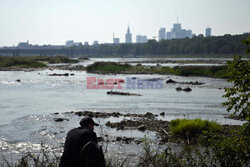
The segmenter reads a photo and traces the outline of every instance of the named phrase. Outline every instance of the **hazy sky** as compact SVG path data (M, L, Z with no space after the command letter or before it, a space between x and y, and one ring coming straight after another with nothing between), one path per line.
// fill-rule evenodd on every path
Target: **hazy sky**
M73 40L77 42L81 42L88 41L91 45L95 39L101 43L112 42L112 37L114 32L116 37L119 37L122 43L125 39L125 34L128 24L133 35L133 41L135 41L135 34L146 35L150 38L157 36L159 28L165 27L168 32L178 19L184 29L190 29L196 34L204 33L207 26L212 27L212 35L237 34L250 31L250 0L0 0L0 46L9 46L16 45L20 42L29 40L30 44L64 44L68 40Z

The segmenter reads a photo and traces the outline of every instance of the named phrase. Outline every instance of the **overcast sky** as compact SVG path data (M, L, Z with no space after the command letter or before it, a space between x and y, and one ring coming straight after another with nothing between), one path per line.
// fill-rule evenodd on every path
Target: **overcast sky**
M146 35L150 38L157 36L159 28L165 27L168 32L177 21L182 24L182 28L186 29L190 29L196 34L205 33L205 28L208 26L212 28L212 35L237 34L250 31L250 0L0 0L0 46L9 46L16 45L20 42L29 40L30 44L53 44L62 45L68 40L73 40L76 42L81 42L88 41L91 45L95 39L102 43L112 42L112 37L114 32L116 37L119 37L121 42L124 42L128 23L133 36L133 41L135 41L135 35Z

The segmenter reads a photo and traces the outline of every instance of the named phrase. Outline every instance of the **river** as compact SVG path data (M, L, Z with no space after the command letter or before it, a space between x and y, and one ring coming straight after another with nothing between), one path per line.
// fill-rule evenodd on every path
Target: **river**
M66 113L72 111L114 112L144 114L148 112L159 115L160 113L165 112L165 116L158 116L157 119L170 120L178 118L199 118L217 121L221 124L241 125L243 122L226 118L229 114L221 104L225 99L221 98L224 93L223 88L231 85L223 79L197 77L186 77L167 75L100 75L87 73L84 71L41 70L28 72L22 71L0 71L0 149L1 154L9 157L9 160L13 160L16 156L28 151L35 152L40 149L40 143L44 142L55 149L61 149L67 133L71 129L78 126L78 123L81 118L73 114ZM116 130L105 126L106 121L116 122L126 118L111 117L106 119L95 118L102 126L95 129L97 136L107 136L111 139L121 136L132 137L140 139L146 136L154 141L158 140L154 132L147 131L143 132L135 130ZM140 94L143 96L118 96L106 95L107 89L87 89L86 77L94 77L105 80L110 79L121 79L125 80L120 91ZM162 79L162 87L158 89L137 89L127 89L127 78L146 79L158 78ZM128 154L132 156L141 148L135 144L122 144L115 142L110 142L108 146L108 154L119 154L123 155ZM206 83L203 85L166 84L167 79L172 79L181 82L196 81ZM175 88L180 86L184 88L188 86L192 88L191 92L176 91ZM63 76L47 76L54 73L67 73L75 75ZM81 64L85 65L90 64L101 59L91 59ZM69 121L55 122L53 118L65 118ZM102 59L100 60L121 62L125 60L119 59ZM4 161L1 157L0 161ZM17 79L21 80L18 83Z

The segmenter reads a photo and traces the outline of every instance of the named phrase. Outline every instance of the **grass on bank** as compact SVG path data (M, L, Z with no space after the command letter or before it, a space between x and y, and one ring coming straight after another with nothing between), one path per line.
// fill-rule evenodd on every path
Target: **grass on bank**
M43 63L39 62L26 57L0 57L0 67L5 68L37 68L46 67L48 66Z
M221 129L221 125L213 121L204 120L198 119L191 120L187 119L175 119L170 122L170 129L171 133L175 136L178 136L182 138L186 138L187 139L196 137L197 135L210 133L219 132Z
M107 72L120 72L130 70L132 70L132 66L128 64L121 64L113 62L96 62L92 64L88 66L87 66L86 70L88 71L86 72L96 72L100 71Z
M196 76L209 77L222 78L226 78L226 67L224 66L208 66L204 67L198 66L177 66L172 68L168 67L149 67L141 66L139 63L137 66L133 66L128 64L123 64L112 62L96 62L93 64L88 66L87 68L87 72L94 73L123 73L130 73L155 74L170 74L184 76Z
M75 59L71 59L64 56L34 56L30 57L30 58L37 61L46 62L50 64L65 63L78 63L79 61Z
M0 56L0 67L5 68L36 68L47 67L47 63L51 64L60 63L76 63L79 61L77 60L73 60L66 57L60 56L21 56Z
M239 131L233 132L235 133L234 137L226 137L222 135L216 136L211 136L208 139L207 145L201 147L200 145L185 146L178 151L176 151L172 148L167 146L165 149L160 147L156 148L152 146L152 141L145 137L142 144L143 150L138 153L137 160L136 162L131 162L129 157L122 160L117 156L115 156L112 158L106 158L106 167L128 167L132 166L141 167L163 167L167 166L176 167L195 167L199 166L206 167L246 167L250 165L250 149L249 134L244 133L245 130L249 131L249 127L242 127ZM45 149L40 155L33 155L29 153L21 158L18 163L8 166L23 167L29 167L33 166L40 167L57 167L60 157L55 156L51 156ZM6 161L5 160L5 164L11 164Z

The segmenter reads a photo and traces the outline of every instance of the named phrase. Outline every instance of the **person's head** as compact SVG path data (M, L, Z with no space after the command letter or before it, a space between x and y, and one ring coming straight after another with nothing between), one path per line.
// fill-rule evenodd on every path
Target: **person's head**
M95 123L91 117L84 117L84 119L83 117L79 123L81 126L82 127L88 128L93 131L94 130L94 126L99 126L99 124Z

